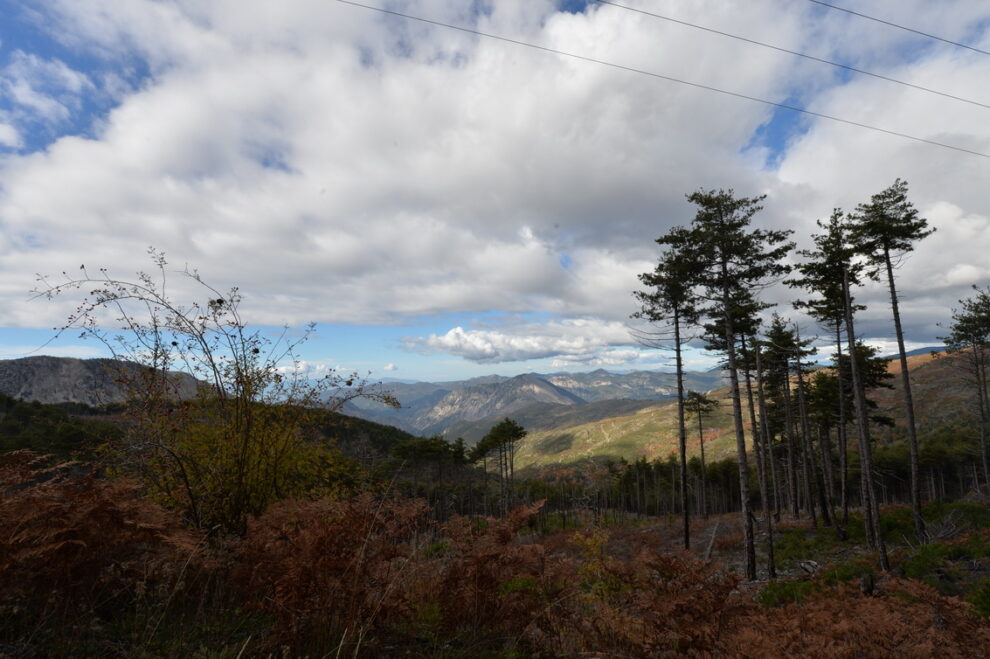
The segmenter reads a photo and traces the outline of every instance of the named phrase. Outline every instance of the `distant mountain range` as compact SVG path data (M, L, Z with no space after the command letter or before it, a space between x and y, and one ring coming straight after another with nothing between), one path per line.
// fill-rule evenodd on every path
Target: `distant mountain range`
M619 374L599 369L589 373L525 374L513 377L494 375L453 382L390 382L385 385L402 405L398 410L363 398L352 401L343 408L343 413L370 421L393 426L414 434L424 436L439 434L476 441L504 416L512 416L529 429L544 429L577 424L634 412L673 395L676 386L674 373L641 371ZM139 369L140 365L107 359L80 359L42 356L0 361L0 392L19 399L47 403L75 402L95 406L122 402L127 392L119 382L122 369ZM706 391L721 384L721 375L716 371L686 374L685 388ZM176 373L183 396L195 395L197 382L190 374Z
M403 431L422 436L440 433L450 439L462 437L472 445L503 417L510 416L530 432L518 448L516 469L536 469L609 459L665 456L676 447L676 408L672 403L674 375L670 373L638 372L618 374L601 370L582 374L527 374L514 377L490 376L455 382L386 382L403 407L395 410L361 398L342 409L345 414L399 429L376 428L372 435L389 438L405 436ZM94 406L123 400L124 392L114 378L122 364L111 360L34 357L0 361L0 392L25 400L48 403L77 402ZM947 424L972 423L975 405L962 356L932 355L933 349L921 349L909 358L920 433L931 432ZM711 460L729 456L734 452L730 402L719 371L688 374L686 388L708 392L723 405L704 422L705 443ZM904 423L900 379L891 380L892 389L880 389L871 394L883 412L890 414L898 424ZM697 428L692 426L688 439L689 455L698 451ZM178 374L191 396L197 383L189 375ZM369 434L364 432L342 432L340 440ZM894 373L901 369L896 359L888 367ZM365 423L344 418L339 423Z
M367 400L354 400L343 409L346 414L397 427L412 433L423 435L441 434L450 437L462 437L470 443L479 440L492 425L505 416L511 416L528 428L548 428L563 424L578 423L631 412L675 395L676 382L674 373L639 371L619 375L600 369L589 373L526 374L513 377L489 376L462 381L430 383L424 382L409 383L393 382L385 384L402 406L395 409ZM706 391L721 384L721 375L717 372L686 374L685 388Z

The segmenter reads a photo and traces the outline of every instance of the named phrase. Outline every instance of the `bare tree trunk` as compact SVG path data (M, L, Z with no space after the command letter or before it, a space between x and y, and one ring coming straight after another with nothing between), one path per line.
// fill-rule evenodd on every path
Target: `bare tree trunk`
M841 365L842 348L841 335L841 321L836 320L836 348L837 352L836 369L836 374L838 390L838 422L837 433L839 448L840 490L842 513L841 527L845 530L848 526L849 501L848 482L848 452L846 428L847 424L845 397L845 385Z
M869 429L864 390L857 363L855 347L855 333L848 277L848 270L843 270L843 287L847 334L850 350L850 364L854 393L854 400L859 438L861 469L864 486L862 495L864 515L868 538L872 538L871 546L878 552L881 569L889 572L890 566L879 523L879 511L874 484Z
M765 454L764 459L769 468L773 492L774 518L778 522L780 518L780 492L772 446L772 437L770 433L767 417L764 387L762 375L761 358L762 349L758 343L756 349L757 390L761 428L763 435L763 447Z
M744 372L753 438L754 438L754 450L757 457L758 475L764 523L767 531L767 552L768 576L772 579L776 578L774 547L773 528L766 473L765 454L761 437L761 425L758 425L755 411L753 391L751 381L750 373L747 368ZM756 345L757 355L760 347ZM742 344L745 348L745 338ZM757 357L757 366L760 359Z
M981 459L983 470L983 484L990 493L990 458L988 458L987 438L988 430L988 416L990 416L990 402L987 398L987 381L986 358L982 347L974 346L973 351L977 383L980 419L980 431L979 436ZM976 489L979 490L979 484Z
M700 447L701 471L700 506L702 516L707 520L708 518L707 493L706 476L706 466L704 444L704 436L702 418L701 412L699 410L698 417L699 443Z
M831 453L831 444L830 429L819 426L818 431L818 440L821 456L822 467L824 471L824 476L827 482L826 495L826 503L829 515L835 528L838 539L843 541L847 539L845 528L839 521L836 515L835 506L836 501L834 483L834 476Z
M794 451L794 432L792 408L790 393L790 375L789 364L784 367L783 390L785 413L785 430L787 437L787 468L790 503L793 517L800 518L798 495L796 463Z
M681 483L680 492L683 520L683 541L685 550L690 548L690 514L687 497L686 425L685 420L684 393L679 310L675 306L673 316L677 390L677 402Z
M805 406L802 369L800 361L800 346L795 357L795 372L798 378L797 394L799 419L801 430L801 457L802 475L805 503L814 528L817 529L818 523L813 495L813 488L811 472L812 465L810 464L812 457L810 449L810 441L806 405ZM795 335L799 345L798 334Z
M818 465L813 448L813 444L810 431L810 425L805 394L804 376L799 352L797 358L798 394L800 414L802 419L802 433L804 440L804 451L807 456L806 462L809 466L814 478L814 483L809 483L809 509L815 521L814 506L811 500L810 489L813 488L817 493L819 506L821 510L823 523L826 526L832 526L832 521L826 494L824 480L824 465ZM795 336L800 347L800 334L795 327Z
M748 580L753 581L757 578L753 521L748 492L748 464L746 451L738 370L735 347L735 333L732 320L732 306L727 288L723 294L723 325L726 348L737 450L741 511L746 555L745 574ZM723 279L729 279L723 263Z
M918 541L924 543L928 541L924 520L922 516L921 507L919 472L918 443L914 403L903 336L902 328L890 254L888 248L884 246L884 257L888 279L894 325L899 351L909 445L910 451L910 478L911 500L915 531Z

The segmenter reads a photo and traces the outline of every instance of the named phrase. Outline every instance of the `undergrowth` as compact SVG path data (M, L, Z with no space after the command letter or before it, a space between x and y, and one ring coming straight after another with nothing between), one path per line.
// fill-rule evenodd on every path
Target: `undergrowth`
M0 655L27 656L229 657L272 656L564 657L569 656L873 656L906 655L977 656L990 642L990 580L975 584L966 601L940 593L934 586L913 579L877 578L877 589L864 593L856 581L872 571L868 558L854 557L827 565L812 579L776 582L758 592L717 564L661 549L662 539L636 529L637 545L622 530L593 525L536 538L527 531L541 504L519 507L503 518L454 518L442 525L430 524L425 504L417 500L363 496L337 500L282 501L250 521L242 538L193 532L125 480L100 478L88 467L69 463L48 468L33 455L18 451L0 457ZM901 566L906 574L938 561L977 560L988 553L987 532L978 530L903 556ZM793 553L828 550L829 544L784 526L780 535Z

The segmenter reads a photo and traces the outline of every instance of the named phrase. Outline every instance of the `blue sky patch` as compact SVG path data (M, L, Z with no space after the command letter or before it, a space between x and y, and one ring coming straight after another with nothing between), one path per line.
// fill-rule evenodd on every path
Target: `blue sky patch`
M0 24L0 119L11 124L19 131L23 143L17 152L26 153L42 150L61 137L71 135L94 138L101 119L120 103L122 92L139 88L150 75L148 64L135 57L112 61L100 56L99 51L83 51L67 47L38 25L45 17L31 14L22 7L8 8L11 3L0 1L0 13L6 14ZM23 90L25 83L38 100L63 106L57 116L46 116L30 103L18 98L11 85L19 85ZM86 80L80 88L72 89L84 76ZM18 75L25 72L31 74L26 79Z
M589 5L596 4L591 0L563 0L560 4L559 8L561 12L576 14L584 13Z
M743 149L743 153L758 147L767 149L765 166L770 169L775 169L783 159L786 154L789 144L796 138L806 133L810 126L809 117L799 112L778 107L774 109L770 119L759 126L753 134L748 144ZM794 99L787 99L784 103L800 107L800 103Z

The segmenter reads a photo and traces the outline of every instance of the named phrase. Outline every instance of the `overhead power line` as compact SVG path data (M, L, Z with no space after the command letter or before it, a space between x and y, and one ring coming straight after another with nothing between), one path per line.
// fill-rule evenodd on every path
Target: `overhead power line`
M879 23L905 31L982 54L990 56L990 52L973 46L941 37L912 28L845 8L820 0L808 0L809 2L835 10L847 13L861 18Z
M351 0L335 0L340 3L402 18L496 40L625 71L680 84L795 112L898 137L985 158L990 158L990 154L919 137L830 115L783 103L768 100L703 84L685 80L612 62L498 35L401 12L364 4Z
M607 5L711 33L821 63L845 70L872 77L958 101L990 109L990 105L894 78L822 58L777 46L771 44L715 29L645 10L640 9L607 0L594 0L600 4Z

